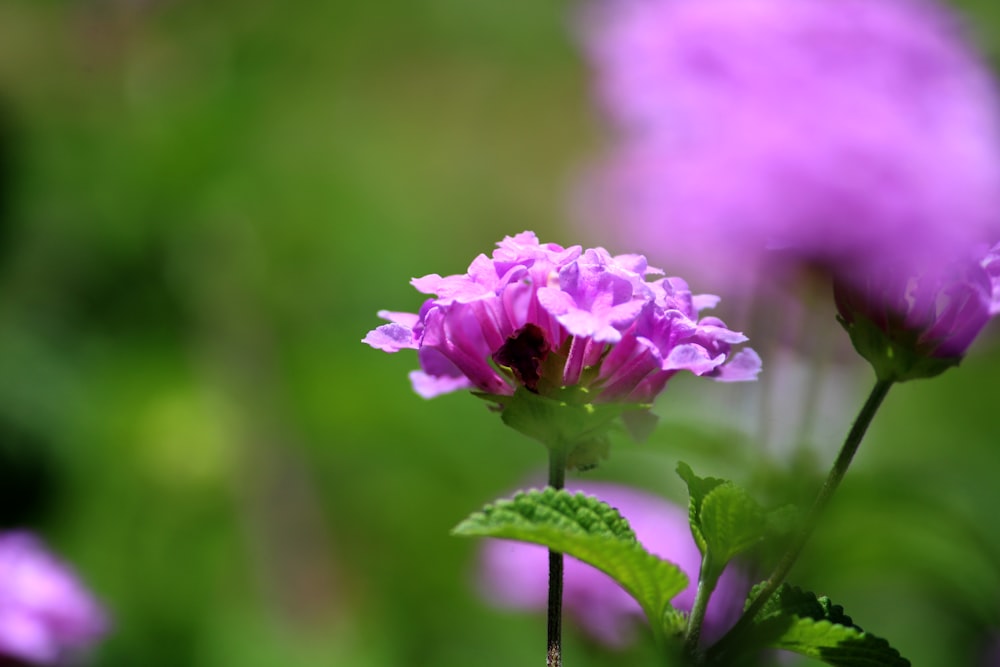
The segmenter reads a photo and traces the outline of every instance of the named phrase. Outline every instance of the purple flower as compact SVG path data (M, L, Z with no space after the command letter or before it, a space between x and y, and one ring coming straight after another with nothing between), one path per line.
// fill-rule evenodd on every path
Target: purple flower
M391 322L368 333L363 342L390 353L405 349L417 350L421 369L410 374L415 392L426 398L461 389L474 389L492 396L513 396L518 386L543 396L555 396L565 387L585 388L587 403L629 402L646 404L652 400L671 376L682 370L722 381L754 380L760 368L760 358L749 348L732 355L732 346L746 341L745 335L729 330L718 318L699 318L699 309L715 305L717 297L692 294L683 279L662 277L663 271L648 266L644 257L636 255L611 256L604 248L586 249L539 243L532 231L501 240L492 256L478 255L465 274L446 276L430 275L411 281L418 290L431 296L417 314L382 311L378 314Z
M88 591L84 589L70 569L47 552L37 537L25 532L0 533L0 657L40 665L57 665L95 643L107 630L108 622L104 612Z
M671 602L678 609L689 612L693 603L701 556L690 530L687 511L657 496L619 485L593 482L578 482L566 485L570 491L591 494L617 508L629 522L639 541L649 551L680 566L692 583ZM613 648L622 648L634 641L636 622L644 617L639 605L606 574L573 558L565 560L564 587L564 609L593 639ZM539 546L503 540L487 540L481 553L478 580L483 595L495 605L506 608L543 611L547 606L547 549ZM748 581L742 573L730 567L723 575L711 600L705 619L705 634L708 641L721 635L738 617L748 588Z
M585 34L599 95L620 139L612 155L587 185L587 212L596 211L595 224L614 224L627 241L666 261L735 289L755 286L760 274L773 276L786 266L821 265L848 280L889 263L913 268L949 262L975 245L1000 239L1000 116L994 82L945 9L920 0L601 0L586 17Z
M889 265L878 273L869 272L864 283L836 284L835 295L841 320L859 352L873 364L880 378L902 380L933 376L958 363L976 337L994 315L1000 312L1000 243L977 261L957 261L939 270L933 270L912 276Z

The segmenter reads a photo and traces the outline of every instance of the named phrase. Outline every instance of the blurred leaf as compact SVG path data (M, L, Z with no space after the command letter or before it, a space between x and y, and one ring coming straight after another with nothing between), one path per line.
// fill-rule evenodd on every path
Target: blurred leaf
M783 505L767 512L765 518L768 536L772 536L783 537L789 535L797 529L801 524L803 520L803 511L798 507L794 505Z

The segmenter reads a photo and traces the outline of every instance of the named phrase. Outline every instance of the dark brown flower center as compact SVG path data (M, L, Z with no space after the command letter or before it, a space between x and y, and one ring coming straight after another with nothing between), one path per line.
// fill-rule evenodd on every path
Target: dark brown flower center
M517 380L529 390L536 393L541 373L541 365L550 351L549 345L544 333L538 326L529 323L509 336L502 346L493 353L492 359L498 366L509 368Z

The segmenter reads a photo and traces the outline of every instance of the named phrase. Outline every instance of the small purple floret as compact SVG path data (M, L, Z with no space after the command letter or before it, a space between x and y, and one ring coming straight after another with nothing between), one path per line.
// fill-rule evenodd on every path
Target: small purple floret
M512 395L519 385L535 392L545 355L558 352L566 358L559 377L548 379L553 386L574 386L585 380L594 401L651 402L672 375L681 370L723 381L754 380L760 369L760 358L747 348L730 360L733 346L746 341L746 336L728 329L718 318L699 318L699 307L713 307L719 298L708 295L692 295L684 280L666 277L639 255L612 256L602 248L586 249L539 243L532 231L502 240L491 257L477 256L465 274L444 276L433 274L411 281L418 290L432 296L417 314L383 311L378 314L391 322L368 333L363 342L386 352L416 348L421 369L410 375L416 393L426 398L469 387L489 394ZM516 353L529 348L536 350L531 358L517 360ZM530 331L531 345L525 348L525 333Z
M108 621L104 611L67 566L48 553L36 536L23 532L0 533L0 656L31 664L56 665L82 652L95 643L108 631Z

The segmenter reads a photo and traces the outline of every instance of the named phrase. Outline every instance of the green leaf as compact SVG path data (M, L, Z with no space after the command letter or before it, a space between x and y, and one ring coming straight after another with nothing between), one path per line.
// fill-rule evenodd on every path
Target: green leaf
M759 504L744 490L727 482L714 487L704 498L701 505L700 518L700 527L713 563L721 570L732 558L754 546L762 540L767 530L765 514Z
M628 523L615 508L593 497L546 488L517 493L512 500L500 500L469 516L452 531L455 535L503 538L539 544L574 557L599 569L615 579L640 605L658 634L662 634L665 621L673 621L668 601L688 586L688 578L677 566L646 551L637 541Z
M812 619L797 619L773 646L815 658L835 667L910 667L910 662L904 658L885 640L855 628L834 624L827 621L816 621Z
M793 616L818 620L827 620L840 625L855 627L852 619L844 613L842 606L833 604L827 596L818 597L813 593L788 584L782 584L757 615L756 620L760 622L770 619L783 616ZM753 587L748 596L746 606L751 603L765 586L767 582L763 582Z
M704 536L701 530L701 510L703 501L706 495L717 487L725 483L725 480L714 478L701 478L696 476L688 464L680 461L677 466L677 473L688 486L689 498L689 519L693 536L703 555L707 549Z
M755 618L754 639L764 645L791 651L815 658L835 667L909 667L910 662L904 658L883 639L864 631L845 614L842 607L834 604L826 597L820 597L784 583ZM752 590L747 604L758 594L762 584Z
M710 590L714 588L716 581L732 558L759 543L769 531L768 516L757 502L744 490L728 480L698 477L687 464L680 462L676 471L687 484L689 491L689 517L693 535L703 555L702 575L706 580Z

